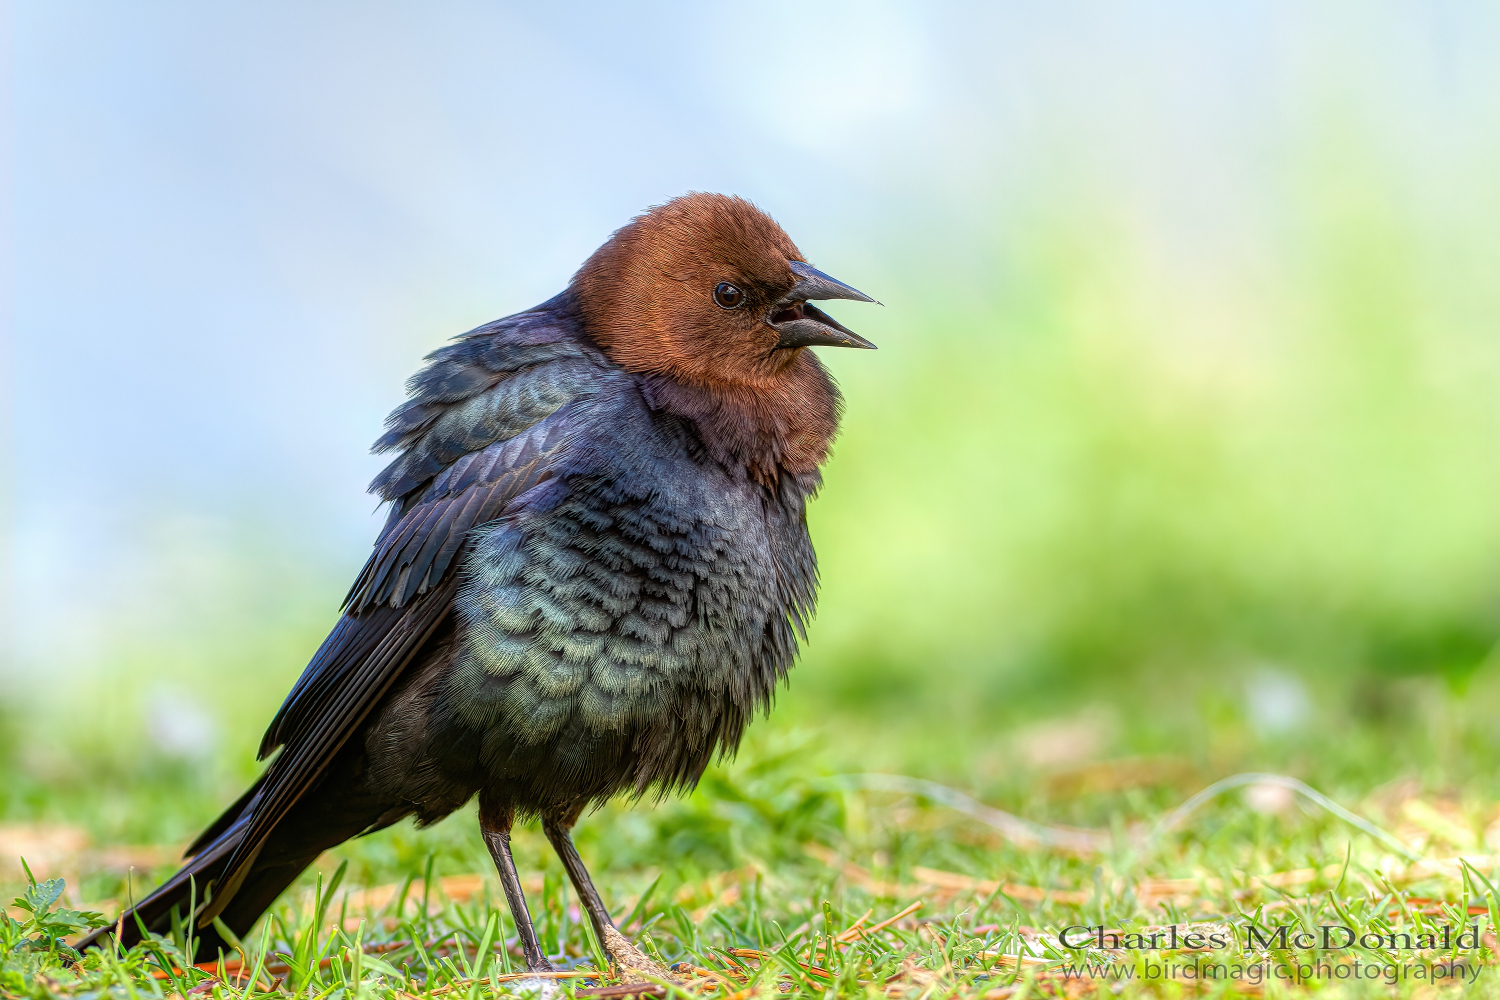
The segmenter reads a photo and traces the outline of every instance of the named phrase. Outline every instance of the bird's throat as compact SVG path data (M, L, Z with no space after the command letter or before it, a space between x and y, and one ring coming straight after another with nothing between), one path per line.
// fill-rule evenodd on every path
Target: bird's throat
M708 455L734 475L741 475L774 489L784 475L803 476L814 473L826 459L838 426L842 400L830 376L808 351L798 351L799 357L775 380L763 385L689 381L658 374L644 378L646 401L655 410L669 413L691 424Z

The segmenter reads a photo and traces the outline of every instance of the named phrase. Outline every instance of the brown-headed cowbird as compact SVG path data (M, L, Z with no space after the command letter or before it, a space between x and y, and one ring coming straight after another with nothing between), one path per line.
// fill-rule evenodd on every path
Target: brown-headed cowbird
M566 291L537 307L484 325L431 354L374 450L397 455L370 488L392 506L388 520L345 602L343 614L275 716L259 748L262 759L280 749L259 780L188 848L184 868L123 916L125 944L192 915L198 960L211 959L226 943L215 920L240 937L322 850L411 816L432 824L479 794L479 824L497 867L530 969L550 968L532 927L508 843L516 817L539 816L606 950L628 971L654 967L616 931L569 837L581 810L616 795L691 789L713 757L734 751L751 716L768 707L814 608L817 569L804 515L837 428L842 399L809 346L874 347L811 304L811 300L871 298L811 267L776 222L744 199L693 193L652 209L619 230L578 271Z

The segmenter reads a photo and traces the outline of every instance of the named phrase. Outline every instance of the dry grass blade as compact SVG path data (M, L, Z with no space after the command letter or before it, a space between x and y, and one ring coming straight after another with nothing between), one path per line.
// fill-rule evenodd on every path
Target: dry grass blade
M1271 786L1288 790L1298 794L1382 843L1410 861L1419 864L1426 859L1393 835L1347 809L1312 787L1297 779L1284 775L1255 772L1247 772L1229 776L1210 785L1194 795L1159 821L1148 837L1149 842L1174 829L1199 806L1225 791L1240 787L1255 785Z
M842 943L858 939L862 935L865 922L873 915L873 909L869 909L861 916L848 928L837 936L835 940Z
M919 900L909 905L901 911L885 920L870 927L858 930L858 935L855 939L867 937L886 929L900 920L910 916L922 908L924 902Z
M1012 898L1029 902L1040 902L1046 900L1060 903L1085 904L1092 896L1091 892L1072 890L1064 890L998 881L977 879L963 875L917 866L911 872L924 883L940 888L958 891L969 891L988 894L1000 891Z
M458 979L431 990L425 995L430 996L441 995L477 984L481 985L491 982L513 982L532 979L549 980L556 980L576 978L604 978L600 973L589 970L566 970L562 971L521 972L498 974L480 979Z
M1007 840L1021 847L1043 846L1081 854L1094 854L1108 851L1113 840L1107 833L1086 829L1039 824L986 805L955 789L934 782L902 775L878 774L854 774L840 776L831 780L840 787L913 794L964 813L992 827Z
M617 998L644 997L665 997L668 993L667 987L654 983L627 983L607 986L586 988L577 991L574 995L580 997Z
M764 961L770 956L756 949L738 948L727 949L727 953L737 957L754 959L758 961ZM835 977L831 972L819 966L798 961L796 964L805 971L812 975L831 980Z

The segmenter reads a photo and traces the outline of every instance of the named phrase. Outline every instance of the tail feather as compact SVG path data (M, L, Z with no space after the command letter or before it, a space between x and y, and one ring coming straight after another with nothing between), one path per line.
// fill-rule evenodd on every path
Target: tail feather
M376 821L386 811L377 800L359 793L356 783L334 782L335 793L308 797L277 823L244 870L243 878L226 885L222 879L250 827L258 802L259 782L188 848L189 857L181 869L148 896L125 911L119 923L92 932L76 946L80 949L105 946L113 941L117 927L126 948L142 940L141 926L149 933L166 936L172 927L174 908L183 922L194 914L194 962L211 961L232 946L219 931L214 916L237 938L243 938L263 913L324 850L356 835Z
M121 945L129 947L142 940L141 926L148 932L165 935L171 927L175 909L180 920L186 921L195 910L201 910L241 837L248 814L242 813L220 836L198 850L180 870L145 898L125 911L117 924L95 930L78 943L79 950L107 945L119 929ZM220 948L228 947L217 930L211 927L205 932L196 936L194 962L211 960Z

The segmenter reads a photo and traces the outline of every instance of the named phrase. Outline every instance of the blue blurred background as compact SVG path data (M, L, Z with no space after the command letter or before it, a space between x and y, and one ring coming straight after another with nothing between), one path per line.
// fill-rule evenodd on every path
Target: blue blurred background
M122 797L97 825L140 823L130 784L153 766L205 775L204 803L244 779L259 730L330 624L380 520L364 486L383 463L366 452L422 355L458 333L551 296L607 234L644 207L691 189L741 193L777 216L812 261L887 303L838 313L882 350L827 358L849 400L845 428L813 516L825 590L810 645L772 726L841 734L828 752L989 788L1021 772L1134 753L1181 752L1206 769L1289 762L1309 739L1387 745L1390 731L1436 733L1466 703L1481 721L1444 760L1493 761L1500 579L1500 10L1488 2L1358 3L210 4L18 2L14 14L14 315L10 655L1 676L8 815L46 814L59 786Z

